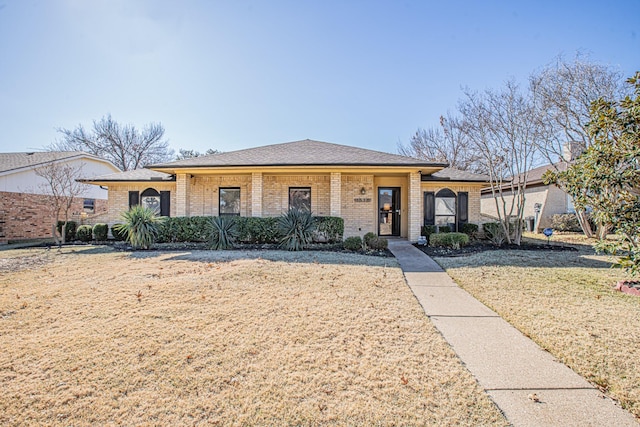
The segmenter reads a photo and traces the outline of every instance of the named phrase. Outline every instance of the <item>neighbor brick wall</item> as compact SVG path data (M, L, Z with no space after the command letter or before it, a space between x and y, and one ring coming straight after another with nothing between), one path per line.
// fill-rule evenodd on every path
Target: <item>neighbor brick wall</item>
M23 193L0 192L0 219L1 223L0 242L33 239L52 238L52 226L55 221L53 209L53 200L52 196ZM94 214L90 214L83 218L80 214L83 210L83 198L79 198L72 206L70 211L71 215L69 219L79 223L92 224L105 220L108 210L107 200L95 199Z

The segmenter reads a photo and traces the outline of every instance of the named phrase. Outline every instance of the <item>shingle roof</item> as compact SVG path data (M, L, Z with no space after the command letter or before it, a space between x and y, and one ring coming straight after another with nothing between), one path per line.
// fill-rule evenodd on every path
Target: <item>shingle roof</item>
M205 167L290 166L409 166L424 167L445 166L447 164L429 162L409 157L366 149L312 140L297 141L215 154L160 164L147 166L153 169L172 169L188 167L198 168Z
M0 173L16 170L29 167L35 167L55 161L81 157L96 157L87 153L76 151L53 151L47 152L26 152L0 153Z
M169 174L148 169L137 169L123 172L104 175L90 178L91 179L80 180L86 182L109 182L134 181L132 182L141 181L171 181L176 180L174 176Z
M451 181L474 182L489 182L489 177L485 175L473 173L466 171L461 170L454 168L449 167L429 175L421 177L423 181Z
M567 171L567 162L560 162L555 164L550 164L542 166L532 169L528 172L527 181L528 185L540 183L542 182L542 177L545 172L549 170L556 171Z

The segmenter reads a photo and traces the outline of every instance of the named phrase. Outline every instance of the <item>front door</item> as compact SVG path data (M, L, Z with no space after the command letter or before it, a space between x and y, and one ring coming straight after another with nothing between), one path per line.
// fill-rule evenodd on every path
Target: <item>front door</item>
M378 234L381 236L400 236L400 187L380 187L378 191L379 230Z

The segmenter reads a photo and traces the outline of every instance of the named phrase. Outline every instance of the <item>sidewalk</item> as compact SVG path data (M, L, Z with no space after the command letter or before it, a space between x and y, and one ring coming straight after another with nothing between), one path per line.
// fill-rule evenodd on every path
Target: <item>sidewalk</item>
M569 368L557 361L553 357L461 288L429 257L405 240L389 240L389 249L395 255L403 270L408 284L427 315L466 366L504 414L508 421L515 426L639 426L634 417ZM537 403L529 397L533 392L540 399Z

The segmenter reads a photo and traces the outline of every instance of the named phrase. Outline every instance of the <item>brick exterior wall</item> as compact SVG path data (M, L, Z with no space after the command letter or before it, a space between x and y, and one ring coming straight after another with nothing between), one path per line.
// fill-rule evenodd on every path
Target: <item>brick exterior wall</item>
M0 242L5 243L9 241L13 241L33 239L52 238L52 226L55 222L54 213L52 208L53 202L52 196L24 193L0 192ZM84 198L78 198L71 207L69 219L81 224L88 224L92 225L98 222L107 222L108 205L107 200L95 199L94 214L82 215Z
M219 188L240 188L240 197L241 201L240 212L240 216L251 216L252 212L251 193L252 195L252 177L247 175L214 175L210 176L196 177L191 179L189 203L189 216L218 216L219 212Z
M148 188L152 188L159 192L162 191L170 191L170 216L176 216L176 187L175 182L152 182L141 184L133 183L113 183L109 185L108 200L108 214L105 221L110 225L122 222L121 214L129 210L129 191L137 191L141 193Z
M311 209L314 214L320 216L329 216L331 211L330 202L330 175L293 175L289 176L277 175L263 175L262 203L262 215L266 217L278 216L285 212L289 209L289 187L311 187Z
M344 220L345 229L343 237L362 236L368 232L372 232L377 233L377 227L375 221L377 209L376 206L376 196L374 190L374 180L373 175L342 175L341 215ZM361 194L361 188L365 188L365 195Z
M459 192L468 192L469 197L468 202L468 221L471 223L480 224L487 221L482 219L481 212L480 192L483 185L462 183L458 184L454 183L449 184L437 183L421 182L421 188L420 197L422 197L422 193L426 191L432 191L436 193L442 189L447 188L457 194Z

